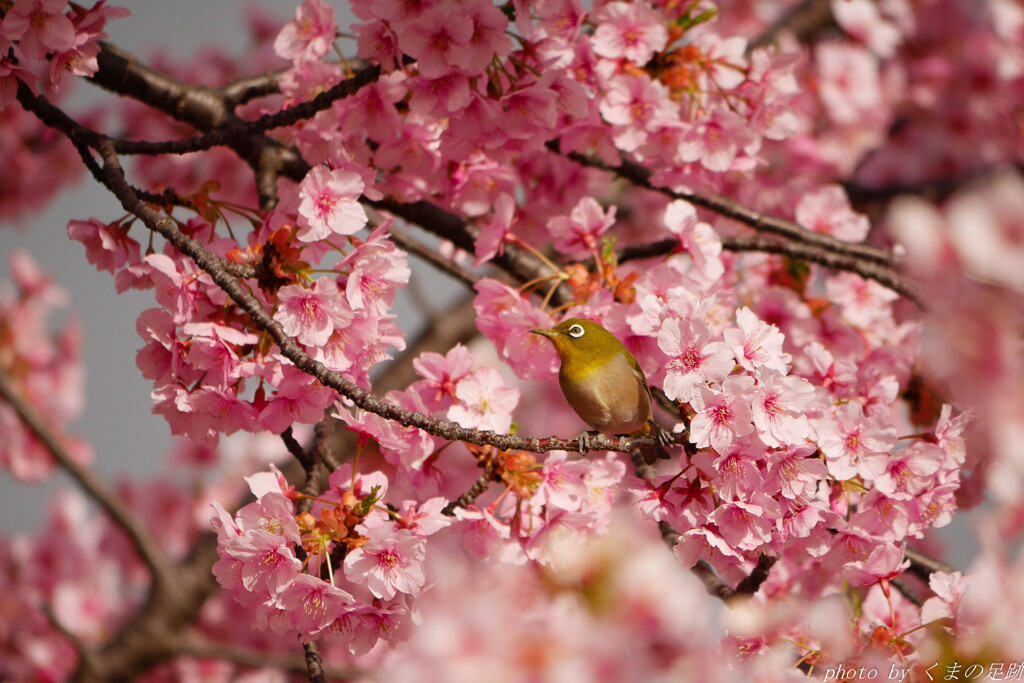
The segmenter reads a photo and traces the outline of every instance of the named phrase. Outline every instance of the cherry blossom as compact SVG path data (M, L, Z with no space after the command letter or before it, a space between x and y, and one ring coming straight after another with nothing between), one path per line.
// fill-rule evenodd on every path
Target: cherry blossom
M296 10L294 18L283 27L274 42L274 49L280 57L297 62L320 60L329 52L335 38L336 28L334 18L334 8L321 0L303 0Z
M299 239L310 242L323 239L332 234L346 235L355 233L367 223L364 209L356 201L364 189L363 180L353 172L336 170L331 171L323 167L315 167L307 175L301 184L299 212L301 228L297 234Z
M317 279L312 288L306 288L299 285L290 285L281 289L278 295L280 305L275 317L281 324L286 333L296 337L302 343L311 346L324 346L334 330L345 326L353 317L346 303L341 297L337 284L333 278L324 276Z
M391 599L399 592L415 596L422 588L426 579L422 565L424 552L421 540L408 531L388 532L369 530L366 544L350 552L345 559L345 573L351 580L363 583L378 598Z
M646 64L655 53L664 49L669 35L657 13L645 3L610 2L601 7L592 18L598 23L593 38L594 52L603 57L614 59L623 58L640 65Z

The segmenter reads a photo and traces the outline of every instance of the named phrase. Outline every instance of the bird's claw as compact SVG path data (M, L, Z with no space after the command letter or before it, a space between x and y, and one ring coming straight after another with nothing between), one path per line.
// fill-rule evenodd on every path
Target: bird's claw
M597 435L597 432L583 432L576 438L578 449L581 454L585 454L594 449L592 442L592 438Z
M661 427L656 425L656 437L659 444L664 447L676 445L676 439L674 434Z

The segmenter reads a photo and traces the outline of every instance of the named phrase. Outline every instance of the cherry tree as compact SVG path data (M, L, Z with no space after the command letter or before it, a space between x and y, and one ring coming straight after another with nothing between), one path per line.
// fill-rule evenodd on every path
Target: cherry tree
M139 316L135 371L152 383L152 409L179 439L165 458L192 481L105 482L92 471L92 448L69 428L84 405L79 328L54 316L76 302L24 252L11 256L0 306L0 465L26 485L66 471L77 487L55 498L40 533L0 539L0 678L25 681L563 680L1023 679L1024 578L1018 546L1024 527L1024 8L1018 0L646 1L351 0L357 23L341 27L326 0L304 0L289 18L250 12L251 52L237 60L209 49L190 64L125 53L116 46L120 6L45 0L0 1L0 217L24 217L84 175L121 204L115 216L67 216L67 234L120 291L150 291L152 305ZM594 319L624 341L646 372L671 457L649 465L639 453L655 437L589 435L559 393L555 351L531 330L570 317ZM416 339L401 332L393 307L400 296L428 297L437 277L461 283L466 295ZM969 566L951 567L935 530L984 502L974 524L981 548ZM109 90L105 117L64 104L71 86ZM410 274L415 259L431 265L434 280Z

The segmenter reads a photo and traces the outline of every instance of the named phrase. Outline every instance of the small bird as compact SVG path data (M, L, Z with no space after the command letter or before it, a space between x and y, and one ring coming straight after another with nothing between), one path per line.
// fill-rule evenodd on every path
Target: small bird
M549 329L534 329L530 332L546 337L552 343L561 360L559 383L566 400L580 418L596 431L611 435L627 435L657 436L659 443L657 450L650 448L642 449L645 460L650 464L657 457L670 458L661 443L672 443L672 438L653 422L651 394L645 375L638 362L621 341L599 324L590 320L571 318ZM586 442L581 440L581 446L586 449Z

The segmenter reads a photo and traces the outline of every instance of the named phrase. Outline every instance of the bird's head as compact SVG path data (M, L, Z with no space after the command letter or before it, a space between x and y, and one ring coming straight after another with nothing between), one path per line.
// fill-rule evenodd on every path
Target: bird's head
M530 332L549 338L563 363L581 364L602 363L608 362L624 349L623 344L612 334L599 324L593 321L579 318L570 318L549 329L534 329Z

